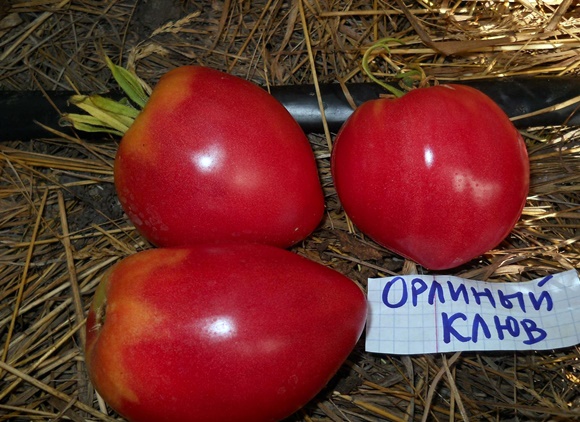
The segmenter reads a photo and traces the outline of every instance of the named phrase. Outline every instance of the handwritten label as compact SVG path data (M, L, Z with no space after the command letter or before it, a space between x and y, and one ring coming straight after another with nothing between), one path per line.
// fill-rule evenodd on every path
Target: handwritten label
M384 278L369 279L368 288L369 316L367 322L366 351L371 352L397 354L418 354L457 351L513 350L541 350L562 348L580 344L580 281L575 270L564 272L527 282L511 283L495 283L463 279L451 276L410 275Z

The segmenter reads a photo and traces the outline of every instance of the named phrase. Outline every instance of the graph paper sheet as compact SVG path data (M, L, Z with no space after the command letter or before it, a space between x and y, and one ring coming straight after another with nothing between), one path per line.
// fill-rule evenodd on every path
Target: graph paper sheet
M495 283L462 279L457 277L416 275L369 279L368 286L369 313L367 322L366 351L371 352L393 354L419 354L460 351L523 350L541 350L561 348L580 344L580 281L575 269L527 282L513 283Z

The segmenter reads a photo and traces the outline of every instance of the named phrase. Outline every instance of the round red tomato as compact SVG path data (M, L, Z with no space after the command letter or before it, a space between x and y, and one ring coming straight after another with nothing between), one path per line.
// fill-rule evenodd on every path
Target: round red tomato
M285 108L265 90L245 80L206 67L184 66L171 71L162 77L141 113L123 137L115 161L115 184L121 205L142 235L158 246L174 246L223 241L249 241L287 247L303 239L315 229L323 215L324 201L313 152L304 132Z
M103 279L96 292L87 319L86 364L93 384L108 404L132 422L263 422L280 420L296 411L317 394L337 371L353 348L362 332L366 317L366 301L362 290L342 274L286 250L266 245L250 244L199 245L188 248L160 248L134 254L113 267Z
M378 99L362 104L351 116L338 133L332 155L332 172L337 193L345 211L359 229L380 244L431 269L445 269L459 266L497 246L511 231L521 214L529 189L529 163L526 148L521 136L505 114L489 97L470 87L452 84L413 90L398 99Z

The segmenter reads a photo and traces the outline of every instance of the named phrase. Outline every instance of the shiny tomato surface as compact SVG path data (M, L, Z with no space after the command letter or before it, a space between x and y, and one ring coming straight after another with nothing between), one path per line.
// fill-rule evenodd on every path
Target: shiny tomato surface
M360 288L342 274L286 250L266 245L236 244L232 245L200 245L187 248L159 248L137 253L121 261L108 272L97 289L87 320L86 364L93 384L108 404L130 421L173 422L255 422L279 420L293 413L315 396L338 370L353 348L362 332L366 317L366 300Z
M171 70L161 78L144 108L121 141L115 161L115 185L122 206L141 234L157 246L179 246L200 243L228 241L251 241L286 247L303 239L315 229L323 216L324 202L313 151L302 129L285 108L267 92L251 82L206 67L186 66Z
M435 271L459 266L497 246L510 232L520 217L529 190L529 161L523 139L506 115L489 97L470 87L452 84L413 90L397 100L381 99L369 101L358 108L339 131L332 154L332 172L337 193L346 213L360 230L382 245Z

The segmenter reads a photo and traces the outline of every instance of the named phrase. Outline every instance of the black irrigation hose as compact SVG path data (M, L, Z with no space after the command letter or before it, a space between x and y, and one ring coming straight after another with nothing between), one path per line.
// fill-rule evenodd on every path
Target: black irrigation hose
M478 88L489 96L511 117L525 114L561 104L580 95L580 78L505 78L486 80L458 82ZM48 132L33 122L37 121L47 126L69 132L71 130L58 127L59 114L42 93L38 91L0 91L0 141L15 140L26 140L50 136ZM307 133L323 133L322 121L314 85L296 85L271 87L271 92L289 111ZM320 87L326 117L330 131L336 132L352 112L352 108L339 84L325 84ZM577 109L579 104L574 103L566 107L523 119L514 121L518 128L537 126L572 125L580 125L580 113ZM373 83L348 84L348 90L353 101L358 105L368 100L375 99L385 93L384 89ZM68 99L73 93L62 91L51 91L46 94L61 112L81 112L77 108L68 104Z
M580 78L506 78L500 79L458 82L481 90L494 100L506 113L509 117L519 116L549 107L555 106L580 95ZM306 132L323 133L322 122L314 87L309 85L272 87L272 94L285 105ZM323 100L327 122L331 131L336 132L352 111L339 84L321 86L321 96ZM574 104L562 109L515 121L514 124L520 129L534 126L580 125L579 99L578 104ZM386 92L383 88L373 83L349 84L348 90L357 106L370 99L375 99ZM438 112L433 110L428 112Z

